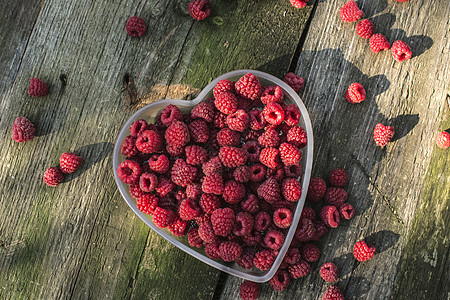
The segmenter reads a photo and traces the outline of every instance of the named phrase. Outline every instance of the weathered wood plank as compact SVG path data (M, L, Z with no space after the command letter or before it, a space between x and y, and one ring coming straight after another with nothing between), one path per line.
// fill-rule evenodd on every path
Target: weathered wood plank
M339 19L338 11L345 1L320 1L318 5L299 58L296 73L306 78L306 89L300 94L310 112L315 136L315 150L313 175L326 177L331 168L343 167L349 171L350 181L348 188L349 202L356 208L356 217L349 222L342 222L339 228L330 232L319 244L322 254L320 260L312 265L312 273L302 280L294 280L286 292L273 292L266 284L262 288L261 299L319 299L328 285L319 277L318 270L322 262L333 261L340 268L341 278L337 284L347 299L405 299L418 296L422 299L441 299L448 295L449 262L448 243L448 189L449 175L445 168L448 154L435 148L434 137L437 132L446 128L440 125L448 108L445 99L449 89L449 44L448 40L450 7L448 1L411 1L403 4L392 1L358 1L368 17L372 18L377 32L384 33L390 42L401 39L409 43L413 50L413 59L403 63L394 62L389 51L375 55L369 51L368 42L355 35L354 24L345 24ZM376 246L378 253L371 261L358 264L351 255L353 244L362 237ZM395 126L396 132L395 141L383 149L375 146L372 137L374 127L379 122ZM361 82L367 90L367 99L362 103L354 106L345 101L344 92L352 82ZM238 299L239 279L229 277L221 299ZM425 245L430 237L431 245Z

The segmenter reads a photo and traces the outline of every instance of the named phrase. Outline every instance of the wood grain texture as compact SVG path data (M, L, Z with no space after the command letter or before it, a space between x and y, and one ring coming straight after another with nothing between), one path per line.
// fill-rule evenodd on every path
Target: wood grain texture
M339 19L338 11L345 1L328 1L319 1L299 57L296 73L306 78L306 88L300 94L307 107L313 124L315 148L313 175L326 178L329 170L341 166L349 172L350 182L347 188L350 203L356 208L356 216L350 221L341 221L339 228L330 232L319 244L322 254L320 260L312 265L312 272L302 280L294 280L285 292L275 292L266 284L262 286L260 299L319 299L328 286L320 277L318 271L321 264L332 260L340 270L340 279L337 284L347 299L445 299L449 292L449 265L448 238L450 234L448 223L449 192L448 153L435 146L434 137L439 131L448 129L448 108L446 98L449 91L449 5L449 1L410 1L402 4L392 1L357 1L367 17L373 21L377 32L384 34L391 43L398 39L406 41L412 47L413 59L403 63L394 62L390 52L375 54L370 52L367 41L357 37L354 24L345 24ZM383 149L373 143L373 129L378 122L396 127L395 140ZM363 238L377 248L377 254L372 260L362 263L356 262L351 254L354 243ZM348 104L344 98L345 89L353 82L361 82L367 91L367 99L359 105ZM238 299L239 279L229 277L221 299Z

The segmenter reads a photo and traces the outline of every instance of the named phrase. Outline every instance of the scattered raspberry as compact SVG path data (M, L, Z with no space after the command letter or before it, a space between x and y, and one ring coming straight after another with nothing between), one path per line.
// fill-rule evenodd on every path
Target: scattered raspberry
M163 197L167 195L169 193L175 188L175 184L168 178L164 176L160 176L158 179L158 185L156 189L156 192L159 197Z
M307 5L307 1L309 0L290 0L290 2L295 8L299 8L299 9L303 8Z
M298 124L301 116L301 114L300 110L296 104L289 104L284 107L285 115L284 119L285 125L292 126L294 126ZM280 124L283 125L284 123Z
M333 285L328 288L327 289L323 295L322 298L322 300L344 300L344 296L343 295L338 287Z
M301 164L295 164L297 165L284 166L284 173L285 177L298 178L301 176L302 172L302 168Z
M205 175L209 175L213 173L221 173L223 168L223 166L218 156L214 156L208 161L202 165L202 170Z
M395 133L394 127L390 126L384 126L383 124L379 123L375 126L374 133L374 138L376 145L377 145L382 147L388 144L394 135Z
M353 252L355 259L361 262L366 261L372 258L375 254L375 247L371 246L372 245L367 245L365 241L361 240L362 241L359 241L354 245Z
M233 173L233 177L237 182L241 183L245 183L249 181L250 179L250 167L244 165L236 168Z
M159 228L165 228L171 224L175 219L176 217L175 213L171 210L169 209L165 209L160 207L156 207L154 211L152 220L155 225Z
M268 179L258 187L257 192L259 197L263 199L269 203L274 203L281 200L280 189L280 187L276 179L272 177Z
M225 91L220 94L215 98L215 102L214 102L217 109L224 114L228 115L236 111L238 107L238 101L236 97L233 93Z
M402 62L411 58L412 54L412 52L410 46L403 41L399 40L398 40L393 43L391 48L392 54L395 60Z
M309 262L314 262L318 260L320 256L320 251L318 247L314 244L310 243L307 243L303 245L301 249L301 255L303 259Z
M262 211L258 213L257 213L254 220L254 226L255 230L260 231L265 231L271 224L271 217L267 211Z
M231 204L235 204L241 201L245 196L245 189L244 185L233 180L230 180L226 182L224 186L224 190L222 196L224 201Z
M146 121L142 119L138 119L132 123L129 129L130 135L136 138L140 135L145 131L147 130L149 126L147 122Z
M284 83L285 82L297 93L304 88L304 79L301 77L291 72L287 73L284 79ZM298 1L301 2L303 1Z
M219 247L222 242L223 241L217 240L214 243L206 244L204 249L206 254L209 258L217 260L218 259L220 259L219 251Z
M268 167L273 169L277 167L279 163L279 150L275 148L269 147L262 149L260 155L259 159L261 163Z
M274 128L270 128L265 131L262 134L258 139L258 143L265 147L278 147L280 143L280 139L279 134Z
M138 153L139 155L139 151L136 146L136 138L130 135L125 138L123 143L122 145L121 152L124 156L128 157L132 157L137 155Z
M312 221L314 221L316 217L316 212L310 207L304 206L301 214L300 218L306 218Z
M30 80L30 84L28 88L28 95L35 97L42 97L47 95L48 93L48 88L47 84L43 81L37 78L31 78Z
M137 182L139 178L141 172L139 164L135 161L130 160L126 160L120 164L119 165L117 170L117 174L120 180L125 183L128 184L132 184Z
M185 236L187 233L189 229L189 227L188 222L183 220L179 218L176 218L175 221L174 221L167 227L171 234L178 237Z
M264 107L263 112L264 117L267 122L273 125L277 125L281 123L284 119L285 115L285 113L281 105L277 103L269 103Z
M135 16L131 16L127 21L126 26L126 30L128 35L134 37L141 37L145 34L146 30L146 26L145 22L142 18Z
M358 103L362 102L365 98L366 96L366 92L363 86L359 83L352 83L348 88L348 89L345 93L345 99L350 103Z
M344 219L348 220L352 218L355 212L355 211L352 205L348 203L345 203L338 207L339 211L340 217Z
M44 172L43 179L46 184L51 187L54 187L61 183L63 179L63 174L61 170L57 167L50 167Z
M258 198L254 195L253 194L249 194L246 199L245 199L240 203L241 207L243 210L253 214L259 211L260 210Z
M156 175L155 174L146 172L141 174L139 180L139 185L140 189L144 192L149 192L154 191L158 184L158 180Z
M325 206L321 209L320 216L321 218L324 223L329 227L333 228L337 228L339 224L340 220L339 212L335 206Z
M260 99L263 104L266 104L274 102L282 103L284 95L282 90L281 87L277 86L270 86L266 87L262 94Z
M159 173L165 173L169 170L170 166L169 160L166 155L160 154L153 154L148 161L149 168L153 171Z
M239 148L229 146L225 146L220 149L219 153L219 157L221 161L224 166L230 168L234 168L245 164L247 160L247 153L243 150Z
M211 216L211 222L213 226L214 231L216 235L226 237L230 234L234 225L235 220L235 216L234 211L230 208L224 208L222 209L218 209L213 212Z
M235 222L233 229L233 233L237 236L245 236L251 234L254 225L254 221L253 216L246 212L240 212L236 215Z
M82 162L82 157L78 156L74 153L63 153L60 157L60 168L62 172L66 174L70 174L74 172L78 169Z
M188 233L188 242L191 247L201 248L204 244L202 239L200 237L198 231L198 227L193 227Z
M186 156L186 162L191 165L200 165L204 163L207 159L207 151L203 148L199 146L195 145L191 145L193 146L188 146L185 148Z
M314 225L312 221L308 219L304 218L300 220L297 229L295 233L295 237L300 241L302 242L306 242L310 241L314 238L316 234L316 230Z
M220 195L222 195L224 188L223 178L222 178L221 174L217 173L209 173L211 174L205 176L203 181L202 184L202 191L205 193Z
M181 147L187 144L190 140L190 133L188 128L186 124L180 121L176 121L171 124L170 125L165 132L165 139L167 143L168 144L177 147Z
M310 181L307 195L306 199L312 202L318 202L324 197L326 190L326 184L324 180L322 178L318 177L314 177L310 179Z
M286 142L281 144L279 148L280 156L282 161L286 166L298 164L302 157L302 152L298 148L291 144Z
M362 17L364 13L359 9L355 1L349 1L343 5L340 10L340 18L345 22L354 22L358 21Z
M255 254L253 261L254 266L262 271L265 271L270 269L273 264L275 260L275 257L273 253L269 250L261 250Z
M159 199L155 196L151 194L142 194L136 201L137 208L142 212L150 215L154 215L153 214L155 210L157 206L158 208L158 203Z
M251 73L247 73L238 80L235 84L235 89L237 93L245 98L249 99L254 101L255 100L260 97L260 96L262 92L262 86L257 77Z
M257 283L251 281L245 280L241 283L239 291L239 295L242 300L256 300L259 296L259 287Z
M373 35L372 36L369 41L370 45L370 48L373 53L377 53L381 51L384 51L389 50L390 46L390 45L386 38L382 34L378 33Z
M277 230L269 230L266 234L264 238L264 242L267 247L273 250L279 250L282 246L285 240L285 238L284 234Z
M215 113L214 108L212 105L205 102L201 102L194 107L191 112L191 116L193 119L200 118L204 120L208 123L213 122Z
M210 1L208 0L192 0L189 4L188 9L189 13L194 20L200 21L205 19L209 16L211 12L210 5Z
M288 228L292 224L292 220L293 218L292 213L289 209L285 208L279 208L274 212L273 217L273 221L276 226L280 228Z
M35 134L35 128L32 122L27 119L28 118L23 117L19 117L15 119L12 130L12 139L17 142L21 143L22 142L28 141L34 138Z
M272 278L270 279L269 283L272 288L277 291L282 291L286 289L289 286L290 282L290 278L289 273L285 270L278 270Z
M336 169L335 169L330 172L329 179L330 184L335 187L341 187L346 185L348 181L348 176L347 172L343 169L342 168L338 168Z
M216 99L221 93L226 92L234 93L235 92L234 88L234 84L229 80L227 79L223 79L218 82L213 89L213 94Z
M290 265L289 264L288 270L292 278L297 279L305 276L310 272L311 268L310 264L306 261L302 259L300 259L298 263Z
M336 187L328 187L326 191L325 197L325 201L329 204L337 207L343 204L347 199L348 194L347 193L344 189Z
M362 19L364 20L359 21L356 26L356 31L359 36L365 39L367 39L371 38L374 33L374 26L373 24L370 20L366 19Z
M320 240L329 230L329 227L321 220L315 220L313 223L316 229L316 234L313 240L316 241Z
M242 132L248 127L249 121L249 117L247 113L242 109L239 109L233 113L229 114L227 117L227 124L230 129L235 131Z
M193 182L197 174L197 170L195 167L191 166L188 164L182 159L177 159L172 167L171 174L171 181L178 185L184 187Z
M249 117L249 127L253 130L259 130L263 129L266 124L266 122L263 115L261 110L257 109L253 109L248 113Z
M295 202L299 200L301 196L302 191L300 182L294 178L287 178L282 181L281 190L284 198L288 201Z
M330 282L334 282L338 280L339 278L339 273L338 269L334 263L330 262L326 263L324 263L321 267L320 272L320 276L326 281Z
M437 146L443 149L446 149L450 147L450 134L444 130L437 135L436 142Z
M222 129L217 133L217 140L220 146L236 146L240 145L241 141L241 136L239 132L231 130L231 129L226 127Z

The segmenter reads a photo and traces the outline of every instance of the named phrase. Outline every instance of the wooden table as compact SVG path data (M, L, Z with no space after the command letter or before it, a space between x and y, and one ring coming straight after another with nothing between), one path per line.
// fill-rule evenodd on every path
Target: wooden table
M317 273L322 262L333 261L340 267L341 278L337 284L348 299L448 299L450 292L450 196L449 150L438 149L434 141L437 132L450 128L449 108L450 95L450 2L446 0L397 2L390 0L359 0L359 5L375 25L376 31L384 34L391 43L400 38L412 47L413 59L402 63L394 62L390 52L372 54L366 41L356 36L354 24L343 23L337 14L344 0L310 0L306 9L294 9L287 0L277 1L213 0L211 17L196 23L187 13L187 0L149 1L91 0L65 1L3 0L0 5L0 113L2 156L0 163L0 299L237 299L240 279L228 276L190 257L157 236L131 211L119 194L112 174L112 149L119 130L137 107L164 98L191 98L215 77L230 70L249 68L265 71L281 78L290 70L306 78L306 87L300 94L308 109L313 123L315 148L313 176L326 176L332 168L343 167L350 173L349 202L356 208L356 216L328 234L319 244L323 253L310 274L302 280L294 280L285 292L275 292L266 284L261 287L260 299L319 299L327 286ZM58 164L59 154L73 150L84 158L84 166L56 188L47 187L42 180L44 169ZM20 116L28 117L37 127L37 137L26 143L19 144L11 140L11 129L14 119ZM353 243L363 238L375 245L378 254L369 262L357 263L351 255ZM379 122L396 127L395 141L382 148L375 146L372 137L374 126ZM132 15L142 16L149 26L144 38L130 38L125 31L125 22ZM342 96L351 82L363 83L368 97L362 104L350 105ZM36 100L26 94L30 77L39 77L50 84L50 95Z

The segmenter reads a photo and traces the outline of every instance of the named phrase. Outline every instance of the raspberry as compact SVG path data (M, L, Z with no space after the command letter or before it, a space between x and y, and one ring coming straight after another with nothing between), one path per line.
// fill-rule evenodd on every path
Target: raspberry
M297 93L304 88L304 79L301 77L291 72L287 73L284 79L284 83L285 82Z
M217 96L215 99L215 105L218 110L224 114L228 115L236 111L238 107L238 101L235 95L230 92L226 91Z
M171 145L166 145L166 150L168 155L174 157L179 157L183 155L184 153L184 148L182 147Z
M12 139L17 142L21 143L22 142L28 141L34 138L35 134L35 128L32 122L27 119L28 118L23 117L19 117L15 119L12 130Z
M136 138L130 135L125 138L123 143L122 145L121 152L124 156L128 157L132 157L137 155L138 153L139 155L139 151L136 146Z
M187 144L190 140L190 131L185 123L184 123L180 121L174 121L174 122L170 124L170 125L165 132L165 139L167 144L170 145L177 147L181 147ZM193 124L192 122L191 125Z
M161 136L156 132L153 130L146 130L136 138L136 146L138 150L144 153L152 153L156 152L160 150L163 144L163 140Z
M276 102L281 103L283 100L284 95L282 90L281 87L277 86L270 86L266 87L262 94L260 99L263 104L267 104L272 102Z
M189 124L188 128L189 128L190 135L193 141L197 143L206 143L210 137L210 132L206 122L202 119L198 119Z
M205 102L201 102L194 107L191 112L191 117L194 119L199 118L203 119L207 122L209 123L213 121L215 113L214 108L213 106Z
M220 200L218 196L213 194L208 194L204 193L206 194L202 194L199 202L200 206L204 212L208 214L212 214L214 210L220 208Z
M222 259L227 262L235 261L238 258L242 255L243 250L241 246L237 243L233 241L226 241L222 243L221 243L219 247L219 254Z
M283 109L280 104L276 103L269 103L264 107L263 112L264 117L267 122L273 125L277 125L282 123L280 122L284 121L285 113Z
M253 194L249 194L245 200L241 201L240 205L243 210L248 212L251 213L255 213L259 211L260 210L258 198L254 195Z
M301 258L300 252L298 248L289 248L284 258L283 262L285 262L290 265L295 264L299 262Z
M400 62L402 62L411 58L412 54L412 52L410 46L403 41L399 40L393 42L391 49L394 59Z
M177 190L174 194L175 199L177 200L177 204L179 205L184 199L188 198L185 191L183 190Z
M444 130L437 135L436 142L437 146L443 149L446 149L450 147L450 134Z
M236 258L236 263L240 266L244 268L249 270L250 269L253 267L253 260L256 252L254 248L246 247L245 247L243 252L241 256L237 259Z
M382 147L388 144L394 135L395 133L394 127L390 126L384 126L383 124L379 123L375 126L374 133L374 138L376 145L377 145Z
M165 209L160 207L156 207L153 214L153 218L152 219L154 224L159 228L165 228L171 224L175 219L176 217L175 213L171 210L169 209Z
M296 178L300 177L302 173L302 169L301 164L295 164L297 165L284 166L284 173L285 177L289 177Z
M333 285L333 286L328 287L324 294L322 296L321 300L344 300L344 297L342 293L338 287Z
M261 146L256 141L250 140L251 141L247 141L243 146L242 144L242 149L247 153L248 161L251 162L259 162L259 159L261 151Z
M221 161L224 166L230 168L234 168L245 164L247 160L247 153L243 150L239 148L229 146L225 146L220 149L219 153L219 157Z
M186 162L191 165L200 165L204 163L207 159L207 151L203 148L199 146L195 145L191 145L193 146L188 146L185 148L186 156Z
M257 140L258 137L262 134L263 130L246 130L243 134L243 139L244 141Z
M270 279L269 283L272 288L277 291L282 291L286 289L289 286L290 282L290 278L289 273L285 270L278 270L272 278Z
M235 204L241 201L245 196L245 186L233 180L232 180L225 182L223 194L222 196L225 202L232 204Z
M308 200L312 202L318 202L324 197L326 190L326 184L324 180L322 178L318 177L314 177L310 179L310 181L307 196L306 195L307 200Z
M285 240L285 236L279 231L275 230L271 230L267 232L264 238L264 242L267 247L273 250L279 250L282 246Z
M148 173L143 173L140 175L139 182L140 189L144 192L149 192L153 191L156 188L158 184L158 180L156 175L152 173L150 173L146 172Z
M170 166L169 160L166 155L160 154L153 154L148 161L149 168L153 171L159 173L165 173L169 170Z
M143 194L143 195L139 197L136 201L137 208L142 212L150 215L154 215L153 214L155 210L158 205L159 199L155 196L151 194Z
M202 239L200 237L198 231L198 227L193 227L188 233L188 242L191 247L201 248L204 244Z
M306 218L312 221L314 221L316 217L316 212L310 207L304 206L301 214L300 218Z
M212 173L210 174L205 176L202 183L202 191L205 193L220 195L224 192L224 187L223 180L222 176L218 173Z
M339 211L340 217L347 220L351 219L353 216L355 211L352 205L348 203L345 203L338 207Z
M136 199L137 199L142 196L146 194L146 193L141 190L139 184L140 183L129 184L129 192L132 197Z
M266 167L259 163L255 164L250 167L250 181L254 182L258 182L262 181L265 177L266 173Z
M132 37L141 37L145 34L146 30L146 26L145 21L141 18L136 16L132 16L127 20L126 25L126 30L128 35Z
M291 144L286 142L281 144L279 148L280 156L282 161L286 166L298 164L301 159L302 155L302 152L298 148Z
M257 283L251 281L245 280L241 283L239 291L239 295L242 300L256 300L259 296L259 287Z
M188 221L193 219L201 214L201 210L200 208L193 199L184 199L180 204L179 211L178 209L178 214L182 220Z
M259 98L262 92L262 86L257 77L251 73L247 73L242 77L235 83L235 89L237 93L243 97L254 101L255 100Z
M210 221L206 221L200 225L198 229L198 233L200 237L206 244L213 243L217 240L217 236L214 233L213 227Z
M330 172L329 179L330 184L335 187L341 187L346 185L348 180L348 176L347 172L344 169L338 168L336 169L335 169Z
M238 109L243 109L241 110L247 111L253 107L257 107L260 101L258 100L254 102L249 99L243 97L239 95L237 95L238 105Z
M249 127L253 130L259 130L263 129L266 124L266 122L264 118L261 110L257 109L253 109L248 113L249 117Z
M289 104L284 107L285 115L284 119L285 123L280 124L283 125L294 126L298 124L301 116L301 114L300 110L297 105L293 104Z
M398 2L407 2L409 0L395 0Z
M254 226L255 230L260 231L265 231L271 224L271 218L268 212L264 211L260 211L262 212L257 213L254 220Z
M268 179L258 187L257 192L259 197L263 199L267 202L270 203L274 203L281 200L280 190L280 186L275 178L272 177Z
M43 81L37 78L31 78L30 80L30 84L28 88L28 95L32 96L33 97L42 97L47 95L48 93L48 88L47 84Z
M316 234L313 240L317 241L326 234L329 230L328 226L322 221L320 220L316 220L312 223L315 225L316 230Z
M262 271L265 271L270 269L273 264L275 260L275 255L269 250L261 250L255 254L253 261L254 266Z
M220 146L236 146L240 145L241 141L241 137L239 132L231 130L231 129L226 127L222 129L217 133L217 141Z
M300 259L298 263L290 265L288 268L289 274L290 274L292 278L297 279L305 276L310 272L311 268L310 264L306 261L302 259Z
M209 16L211 12L210 5L210 1L208 0L192 0L189 4L188 9L189 13L194 20L200 21L205 19Z
M325 197L325 201L329 204L337 207L343 204L347 199L347 193L344 189L336 187L328 187L326 191Z
M259 158L260 162L266 166L273 169L277 167L279 163L279 150L275 148L269 147L262 149Z
M231 81L227 79L223 79L218 82L213 89L213 94L216 99L221 93L226 92L234 93L234 85Z
M219 251L219 247L222 242L218 240L217 239L214 243L206 244L204 249L206 254L209 258L217 260L218 259L220 259Z
M197 174L197 169L194 167L189 165L182 159L177 159L172 167L171 174L171 181L178 185L184 187L193 182Z
M287 178L282 181L281 190L284 198L288 201L295 202L299 200L301 196L302 191L300 182L294 178Z
M199 216L194 219L196 224L199 226L206 222L211 221L211 215L209 214L203 214Z
M193 183L186 186L186 197L195 200L199 198L202 193L201 184L199 183Z
M182 121L183 115L180 109L176 106L172 104L170 104L162 110L160 114L159 113L159 118L161 122L165 127L170 126L173 122L178 121Z
M260 232L256 230L253 230L252 233L242 238L243 241L245 245L249 247L253 247L261 244L262 242L262 236ZM252 260L252 267L253 265L253 258Z
M205 175L209 175L213 173L221 173L223 168L223 166L218 156L214 156L216 157L213 157L208 161L202 165L202 170Z
M366 92L363 86L359 83L352 83L348 88L348 89L345 93L345 99L350 103L358 103L362 102L365 98L366 96Z
M258 139L258 143L265 147L278 147L280 143L280 138L278 133L274 128L270 128L263 132L263 133Z
M213 123L216 128L223 128L227 126L226 121L227 115L219 111L216 111L214 117Z
M242 109L239 109L233 113L229 114L227 117L227 124L230 129L235 131L242 132L248 127L249 121L249 117L247 113Z
M306 242L310 241L314 238L316 234L316 230L314 225L311 220L304 218L300 220L297 229L295 233L295 237L300 241L302 242Z
M318 260L320 255L320 251L318 247L314 244L310 243L305 243L301 249L301 255L303 259L309 262L314 262Z
M353 252L355 259L361 262L366 261L372 258L375 254L375 247L371 246L372 245L367 245L365 241L361 240L362 241L359 241L354 245Z
M303 8L307 5L307 1L309 0L290 0L290 3L296 8Z
M364 20L359 21L356 26L356 31L359 36L365 39L369 39L374 33L374 27L373 23L370 20L366 19L362 19Z
M176 218L175 221L174 221L167 227L171 234L178 237L184 236L186 235L189 228L188 222L183 220L179 218Z
M245 183L249 181L250 179L250 169L248 166L244 165L236 168L233 173L233 177L237 182L241 183Z
M335 206L325 206L321 209L320 214L321 220L329 227L333 228L337 228L339 224L340 220L339 212Z
M364 13L359 9L355 1L349 1L343 5L340 10L340 18L345 22L355 22L357 21L362 17Z
M253 216L246 212L239 212L236 216L235 223L233 229L233 233L237 236L245 236L251 234L251 233L253 229L254 221Z
M136 138L140 135L145 131L146 131L149 126L147 122L146 121L142 119L138 119L131 124L129 129L130 135Z
M293 218L292 213L289 209L285 208L279 208L274 212L273 217L273 221L276 226L280 228L288 228L292 224L292 220Z
M322 278L323 279L328 282L334 282L338 280L339 278L339 273L338 269L334 263L330 262L323 264L320 269L320 275Z
M141 172L140 168L139 163L136 162L131 160L126 160L120 164L119 165L117 170L117 174L120 180L125 183L128 184L132 184L137 182L139 178Z
M46 184L51 187L54 187L61 183L63 180L63 176L64 176L61 170L57 167L50 167L44 172L43 179Z
M377 52L389 50L390 46L389 42L387 40L382 34L378 33L373 35L372 36L369 41L370 45L370 48L373 53L379 53Z
M214 232L216 235L226 237L230 234L234 225L235 220L235 216L234 211L230 208L225 208L221 209L219 208L214 211L211 216L211 222L213 226Z
M164 176L160 176L158 179L158 185L156 189L156 192L158 196L163 197L167 195L169 193L175 188L175 184L168 178Z

